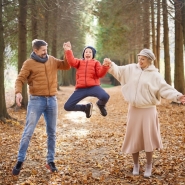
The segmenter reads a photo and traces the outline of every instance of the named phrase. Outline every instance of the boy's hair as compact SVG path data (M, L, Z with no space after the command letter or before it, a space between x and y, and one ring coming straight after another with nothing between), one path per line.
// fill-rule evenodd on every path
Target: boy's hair
M95 58L96 53L96 49L91 46L86 46L88 47L85 47L82 54L82 58L84 59L84 53L87 48L91 49L93 54L93 58Z
M32 42L32 49L36 49L39 50L41 46L48 46L47 42L43 41L45 40L34 39Z

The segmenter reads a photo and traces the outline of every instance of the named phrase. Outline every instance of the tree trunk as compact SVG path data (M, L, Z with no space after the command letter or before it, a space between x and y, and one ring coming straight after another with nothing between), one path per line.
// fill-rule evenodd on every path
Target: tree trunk
M160 20L160 0L157 0L157 39L156 43L157 41L156 46L156 62L155 66L160 70L160 23L161 25Z
M183 36L184 40L183 38L184 42L184 51L185 49L185 0L182 0L183 7L182 8L182 22L183 32Z
M9 114L7 113L5 97L5 93L4 80L4 47L5 49L4 42L3 31L2 14L3 10L1 9L3 9L2 4L2 0L0 0L0 7L1 5L0 10L0 121L6 122L6 119L10 118Z
M19 0L19 14L18 21L19 19L18 28L18 72L19 72L22 66L24 61L25 61L27 56L26 57L27 52L26 35L27 31L26 29L26 25L27 7L27 0ZM22 103L22 107L25 108L27 107L28 101L27 84L25 84L23 85L22 94L23 98Z
M144 30L143 41L143 47L146 48L150 48L150 23L149 21L150 15L149 13L150 1L146 0L144 0L143 5L143 23L144 27L143 25Z
M170 60L169 45L169 36L168 21L167 3L166 0L162 0L163 16L163 20L164 36L164 55L165 71L165 79L168 84L171 85L171 73Z
M32 26L31 24L32 39L33 40L38 38L38 33L37 18L38 20L37 13L37 5L36 0L32 0L31 3L31 13L32 11L31 16L31 20Z
M181 13L182 1L180 0L175 0L174 3L175 1L174 7L175 5L175 69L174 84L175 88L182 93L185 94L185 87L184 70L183 52L183 39L182 24L182 17Z
M45 29L44 32L44 38L46 42L49 42L49 32L48 34L49 30L49 13L47 9L45 9L45 19L43 20L45 20L44 24L45 22L44 29Z
M57 25L58 19L58 8L55 1L53 1L54 5L53 3L54 8L53 6L52 21L52 42L51 55L55 57L57 57L57 38L58 32L57 27L58 23ZM58 69L57 76L57 89L60 90L59 86L60 86L61 75L61 71L59 70Z
M151 22L152 32L152 48L153 52L155 55L156 57L156 39L155 28L156 30L155 25L155 20L154 16L155 18L154 11L154 0L152 0L151 3L151 18L152 24ZM154 66L155 64L156 60L155 62L154 60Z
M54 2L56 1L53 1L54 5L53 11L52 14L52 44L51 55L55 57L57 57L57 33L58 17L58 8Z

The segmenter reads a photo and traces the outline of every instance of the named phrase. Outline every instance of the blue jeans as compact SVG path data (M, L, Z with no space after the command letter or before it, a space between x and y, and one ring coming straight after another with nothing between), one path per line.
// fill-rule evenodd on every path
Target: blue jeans
M39 119L43 113L43 115L46 123L47 141L48 152L47 153L47 162L53 162L54 160L55 152L56 132L56 125L58 110L57 100L56 96L47 97L41 96L32 96L31 94L27 109L26 125L25 126L20 143L19 151L18 156L18 161L24 161L26 156L27 149L29 145L30 140L37 124Z
M76 104L80 101L85 98L90 96L98 98L97 104L98 103L99 105L103 105L105 106L108 101L110 97L108 93L103 89L99 86L92 86L94 87L84 88L80 88L75 90L74 92L67 101L64 106L64 109L67 111L85 111L85 105L80 104Z

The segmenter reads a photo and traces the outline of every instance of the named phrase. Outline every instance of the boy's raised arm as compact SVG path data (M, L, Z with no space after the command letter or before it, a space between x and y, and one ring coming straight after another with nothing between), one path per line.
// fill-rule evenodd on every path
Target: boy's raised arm
M63 44L64 51L65 50L66 51L67 50L71 50L72 48L71 43L69 41Z

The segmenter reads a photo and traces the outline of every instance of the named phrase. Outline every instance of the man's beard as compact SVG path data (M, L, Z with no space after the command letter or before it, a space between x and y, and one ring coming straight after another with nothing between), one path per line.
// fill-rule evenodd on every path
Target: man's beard
M41 58L46 58L47 56L47 54L43 54L42 56L41 54Z

